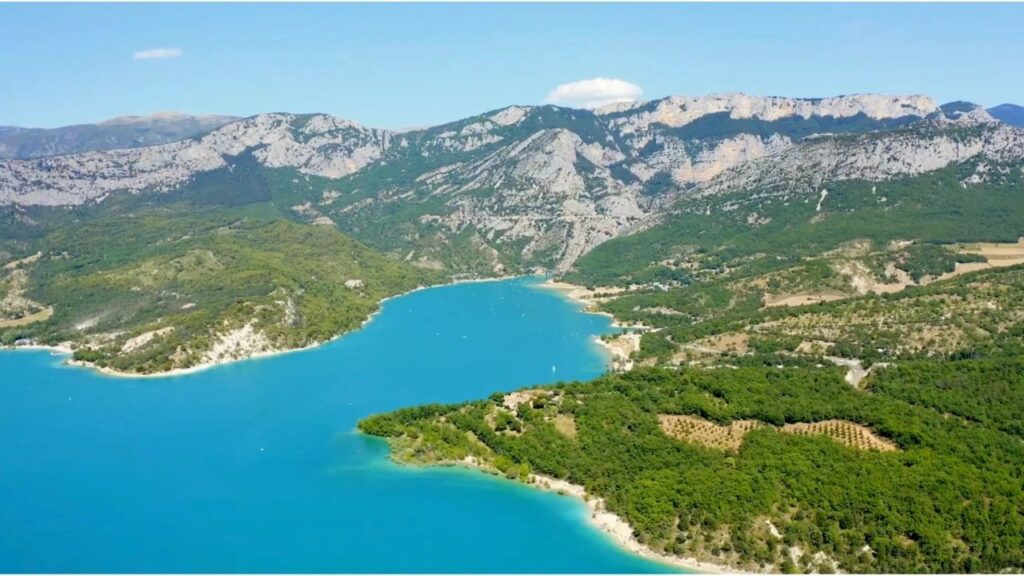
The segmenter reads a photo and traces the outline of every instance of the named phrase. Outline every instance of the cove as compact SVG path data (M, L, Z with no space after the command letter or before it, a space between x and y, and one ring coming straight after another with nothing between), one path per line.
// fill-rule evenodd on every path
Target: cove
M585 522L585 507L577 501L468 470L402 468L390 462L386 443L355 432L356 421L370 414L423 403L463 401L529 385L596 377L609 362L591 337L612 331L609 318L585 313L554 291L540 289L537 277L462 284L419 291L385 302L379 314L364 328L318 348L221 366L189 375L144 379L116 378L62 365L64 358L44 351L7 351L0 355L0 572L666 572L670 568L630 555Z

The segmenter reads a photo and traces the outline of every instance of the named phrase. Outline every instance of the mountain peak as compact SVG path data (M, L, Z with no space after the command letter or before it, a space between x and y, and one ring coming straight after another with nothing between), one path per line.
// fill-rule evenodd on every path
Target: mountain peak
M193 115L185 113L173 111L161 111L146 115L129 115L116 117L97 123L97 125L104 126L132 124L146 124L170 122L193 121L201 123L217 123L221 124L238 119L237 117L220 115Z

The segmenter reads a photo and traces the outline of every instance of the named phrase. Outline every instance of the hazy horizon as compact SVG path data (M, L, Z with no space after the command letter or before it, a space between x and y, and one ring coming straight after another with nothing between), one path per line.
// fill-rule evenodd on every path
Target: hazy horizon
M48 128L164 111L245 116L267 112L322 112L370 126L393 129L435 125L506 106L552 103L577 107L596 102L729 92L792 97L825 97L852 93L925 94L940 103L965 99L986 106L1020 102L1024 79L1013 72L1024 46L1017 29L1024 11L1020 4L980 5L750 5L739 11L729 5L537 5L141 5L0 5L0 31L9 49L0 51L0 66L20 83L0 96L0 125Z

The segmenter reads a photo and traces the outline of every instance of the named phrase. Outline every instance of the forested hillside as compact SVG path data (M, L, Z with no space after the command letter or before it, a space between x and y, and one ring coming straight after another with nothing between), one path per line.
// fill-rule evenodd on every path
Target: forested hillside
M866 391L848 386L837 368L808 366L662 370L644 369L604 377L592 382L560 384L453 406L428 406L372 417L360 423L362 431L390 439L395 459L411 463L462 463L469 457L481 467L519 479L540 473L579 484L632 525L640 541L657 551L721 563L740 570L890 572L994 572L1024 569L1024 446L1018 425L1024 365L1017 357L992 361L913 363L882 371ZM739 443L723 446L721 439L739 424Z
M445 276L392 259L330 228L296 222L267 202L232 207L213 203L200 208L185 202L145 206L128 202L78 214L57 209L7 215L13 229L21 230L22 238L7 238L7 247L27 256L10 262L3 270L8 292L4 303L21 302L22 308L5 307L6 319L0 320L0 341L7 345L20 341L55 345L67 342L75 349L75 358L123 372L153 373L316 344L359 326L377 307L380 299L422 286L444 281ZM44 312L29 323L16 320L38 310Z

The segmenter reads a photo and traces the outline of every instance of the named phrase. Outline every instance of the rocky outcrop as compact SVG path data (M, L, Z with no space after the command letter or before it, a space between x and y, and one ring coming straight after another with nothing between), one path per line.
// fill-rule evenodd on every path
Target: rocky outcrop
M678 186L687 187L707 182L725 170L744 162L779 152L809 134L833 129L843 131L862 131L924 118L939 111L934 101L924 96L891 96L866 94L814 99L751 96L737 92L696 97L674 96L637 105L615 105L597 111L629 146L635 157L629 163L630 170L644 181L666 172ZM863 118L862 124L854 125L849 121L854 118Z
M645 181L661 172L669 174L673 181L682 185L707 182L729 168L739 165L745 162L782 151L793 145L791 138L775 134L765 137L748 134L741 134L736 136L713 141L693 143L674 138L659 138L660 149L645 157L644 161L631 165L631 170Z
M202 364L212 365L229 361L244 359L258 355L278 351L264 332L254 327L254 323L250 322L238 328L218 333L210 349L205 352L202 358Z

